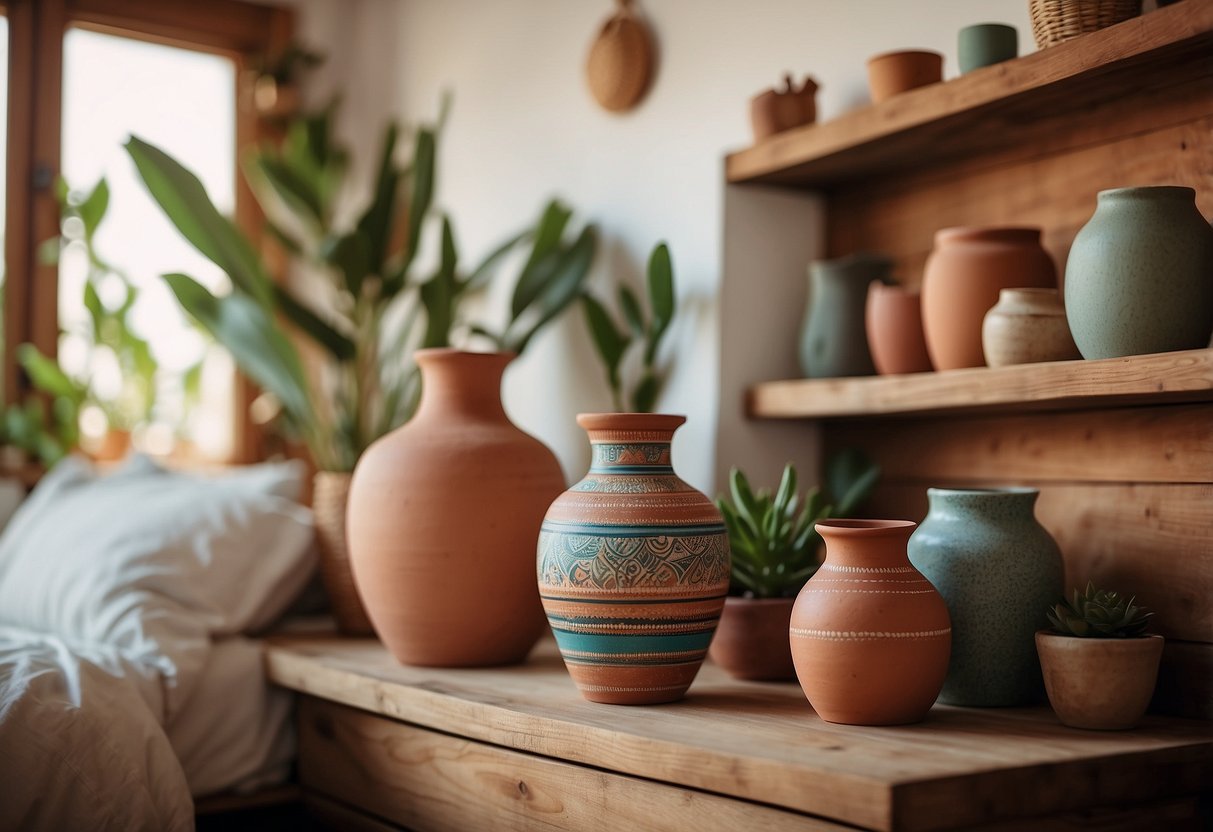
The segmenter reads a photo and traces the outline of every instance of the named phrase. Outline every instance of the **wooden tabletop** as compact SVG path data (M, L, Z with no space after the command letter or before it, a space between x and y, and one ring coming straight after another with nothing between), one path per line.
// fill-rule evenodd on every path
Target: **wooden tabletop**
M455 670L401 667L377 641L310 635L271 638L265 659L271 681L297 691L436 730L509 748L762 803L873 829L939 829L1196 794L1213 785L1213 724L1152 716L1132 732L1091 732L1062 727L1048 708L974 709L936 706L926 721L913 726L874 728L832 725L817 718L795 683L742 683L706 663L686 699L674 705L627 707L591 704L579 696L551 640L541 641L526 664L509 668Z

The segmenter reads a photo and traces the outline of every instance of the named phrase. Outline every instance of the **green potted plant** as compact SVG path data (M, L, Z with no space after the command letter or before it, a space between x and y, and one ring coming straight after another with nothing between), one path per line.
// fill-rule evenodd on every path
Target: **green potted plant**
M827 464L827 489L840 497L832 503L819 487L798 494L796 469L787 463L777 489L753 491L745 475L735 467L730 474L730 500L722 496L716 500L729 534L732 563L730 594L709 651L713 660L736 678L755 680L795 680L788 635L789 621L797 593L820 565L821 538L814 525L825 517L848 517L870 493L881 471L858 450L850 449L834 455Z
M237 364L278 406L275 422L289 436L302 441L318 471L313 496L324 580L340 630L354 635L372 632L349 572L345 535L345 511L352 469L368 445L411 419L420 397L420 374L412 356L416 349L451 346L455 341L487 335L498 350L521 354L536 333L577 298L595 255L596 231L590 224L573 233L570 209L553 200L533 227L512 235L471 268L460 259L451 218L442 216L437 261L429 275L415 275L418 249L434 198L438 126L421 126L414 135L411 162L405 167L397 162L398 129L386 128L368 204L348 224L337 220L336 200L345 189L349 155L333 138L332 108L291 121L281 146L259 148L246 157L246 173L265 214L267 233L311 280L308 293L274 280L258 249L212 203L197 177L161 150L135 137L126 146L149 193L184 237L230 277L231 292L216 296L186 274L163 275L183 308L229 352ZM508 320L497 328L468 319L465 301L486 287L507 255L529 243L529 251L517 276Z
M1046 613L1053 628L1038 631L1035 638L1049 700L1060 721L1071 727L1102 730L1122 730L1134 727L1144 715L1153 694L1164 644L1163 636L1146 633L1153 613L1116 592L1097 589L1090 582L1082 595L1074 588L1071 600L1063 600Z

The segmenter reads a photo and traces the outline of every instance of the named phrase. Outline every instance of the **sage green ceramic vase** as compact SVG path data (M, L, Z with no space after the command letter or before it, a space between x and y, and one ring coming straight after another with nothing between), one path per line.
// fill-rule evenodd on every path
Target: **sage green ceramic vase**
M909 540L908 551L911 563L936 587L945 600L953 624L950 668L938 701L961 706L1016 706L1042 698L1043 688L1034 632L1048 625L1046 611L1063 593L1063 561L1056 542L1036 519L1033 511L1039 493L1036 489L958 490L929 488L929 514Z
M1106 190L1099 193L1095 215L1076 235L1066 267L1064 289L1068 323L1083 358L1095 359L1208 347L1213 330L1213 230L1196 208L1193 188L1164 186Z
M892 264L887 258L873 254L855 254L839 259L813 262L808 267L809 289L808 304L801 334L800 349L800 365L807 378L822 378L872 375L876 372L869 349L865 325L865 310L869 284L874 280L888 282Z

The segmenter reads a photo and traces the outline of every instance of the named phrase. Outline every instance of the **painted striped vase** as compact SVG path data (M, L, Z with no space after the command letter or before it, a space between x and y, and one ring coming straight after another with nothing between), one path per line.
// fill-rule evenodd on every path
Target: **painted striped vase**
M906 546L916 523L900 520L827 520L815 525L826 544L826 560L798 595L791 617L790 640L797 677L810 703L823 721L862 725L888 725L915 722L926 716L942 687L948 669L952 626L944 600L932 584L909 563Z
M729 547L722 517L711 501L678 478L671 465L672 434L686 420L683 416L644 414L581 414L577 423L589 433L593 461L588 475L553 502L542 525L538 549L538 576L541 599L570 674L586 700L614 704L653 704L677 700L684 695L700 668L723 608L730 577Z

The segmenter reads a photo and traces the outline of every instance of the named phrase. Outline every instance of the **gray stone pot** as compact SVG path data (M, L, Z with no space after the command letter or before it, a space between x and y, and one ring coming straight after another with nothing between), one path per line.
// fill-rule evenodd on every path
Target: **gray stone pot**
M808 305L801 334L800 351L800 366L808 378L824 378L873 375L876 371L870 354L865 325L865 310L869 284L874 280L888 282L892 264L887 258L872 254L857 254L827 261L814 261L808 267L809 287Z

